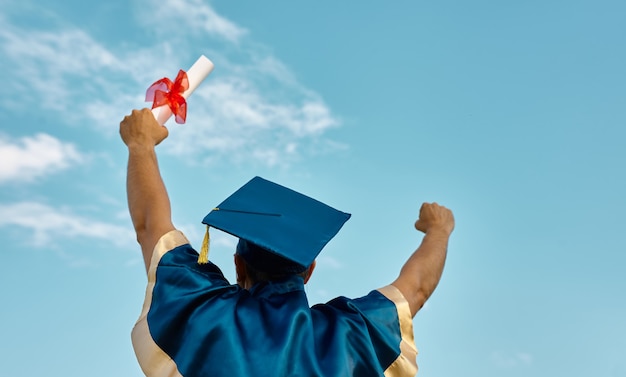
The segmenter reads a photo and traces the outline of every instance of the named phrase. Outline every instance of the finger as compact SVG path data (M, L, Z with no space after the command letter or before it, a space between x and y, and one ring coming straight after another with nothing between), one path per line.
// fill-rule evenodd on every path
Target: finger
M415 229L419 231L424 232L426 231L426 225L423 220L419 219L414 224Z
M157 140L156 141L155 145L159 145L163 140L167 138L169 134L169 130L165 126L161 126L160 133Z
M128 115L124 117L120 123L120 129L124 127L128 124L129 120L129 116Z

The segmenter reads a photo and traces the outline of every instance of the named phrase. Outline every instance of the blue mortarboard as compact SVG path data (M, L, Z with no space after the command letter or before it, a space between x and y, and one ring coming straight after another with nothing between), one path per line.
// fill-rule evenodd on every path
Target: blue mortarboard
M267 272L288 272L292 273L302 271L310 265L328 242L334 237L351 215L340 211L309 197L260 177L255 177L239 189L203 218L204 224L221 230L240 238L237 252L254 267Z

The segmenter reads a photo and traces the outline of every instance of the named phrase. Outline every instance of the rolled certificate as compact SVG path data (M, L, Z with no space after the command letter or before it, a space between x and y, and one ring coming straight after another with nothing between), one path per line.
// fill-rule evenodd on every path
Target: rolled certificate
M202 55L191 67L186 73L189 81L189 88L181 95L186 99L190 96L203 80L212 72L214 65L209 59ZM152 110L154 116L159 123L163 126L173 113L167 105L163 105Z

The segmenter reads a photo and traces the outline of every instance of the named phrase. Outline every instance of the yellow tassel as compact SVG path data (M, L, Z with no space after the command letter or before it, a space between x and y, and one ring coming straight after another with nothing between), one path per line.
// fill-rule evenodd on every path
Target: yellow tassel
M200 253L198 259L197 263L200 264L207 264L209 260L208 259L209 250L210 242L209 227L207 224L207 226Z

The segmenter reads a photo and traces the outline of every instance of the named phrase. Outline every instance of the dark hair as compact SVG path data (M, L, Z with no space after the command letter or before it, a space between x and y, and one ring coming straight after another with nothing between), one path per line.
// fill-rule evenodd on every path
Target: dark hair
M289 277L294 276L299 276L305 279L309 270L307 269L302 272L298 273L280 272L276 272L272 273L260 270L254 267L244 259L242 258L245 264L246 268L246 272L248 277L254 284L282 280Z
M308 268L271 251L246 240L240 239L237 245L236 252L254 271L266 273L267 277L278 276L288 276L302 273Z

